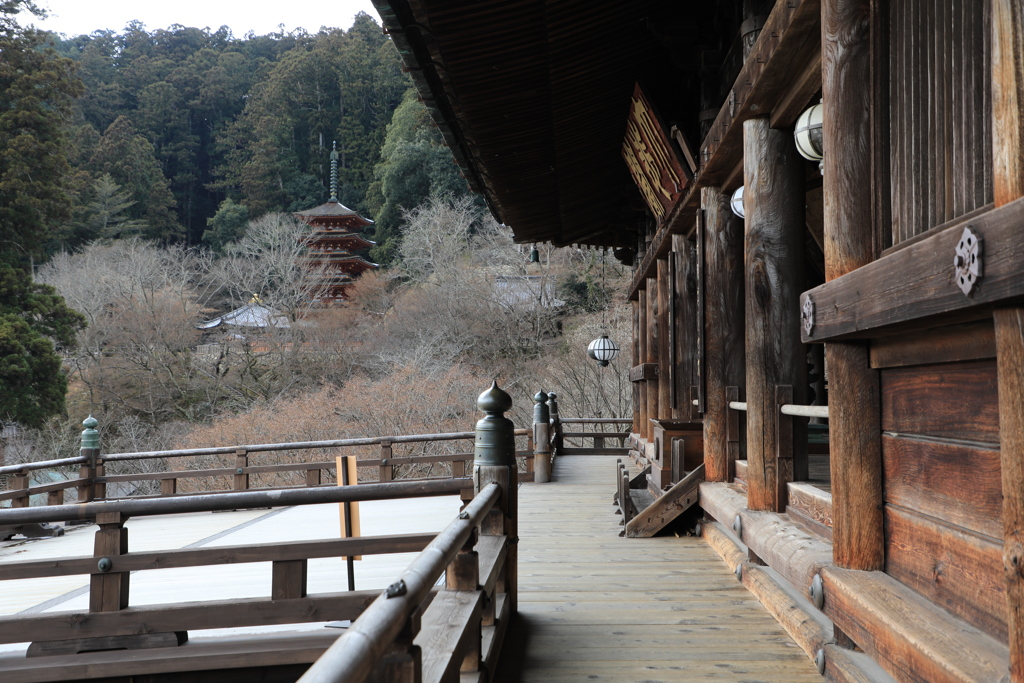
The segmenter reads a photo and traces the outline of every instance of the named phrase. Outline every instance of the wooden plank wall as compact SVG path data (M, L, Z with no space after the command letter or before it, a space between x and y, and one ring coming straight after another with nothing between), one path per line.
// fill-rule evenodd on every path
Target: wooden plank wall
M993 182L991 139L990 3L977 0L903 0L890 2L890 94L891 139L890 152L892 235L893 245L993 202Z
M901 363L899 367L880 368L882 448L885 489L885 572L929 599L1001 641L1007 638L1007 618L1002 561L1002 498L996 365L994 357L936 363L936 349L949 349L952 357L963 357L963 329L953 328L932 333L929 339L908 339L901 354L894 353L895 344L889 342L886 354L873 354L873 365ZM991 323L971 328L976 356L994 355ZM924 364L912 364L919 350Z

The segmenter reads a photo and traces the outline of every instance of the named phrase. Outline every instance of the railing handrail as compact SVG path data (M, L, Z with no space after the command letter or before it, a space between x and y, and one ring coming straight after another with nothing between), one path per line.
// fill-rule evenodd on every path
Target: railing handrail
M349 681L363 681L373 670L376 664L392 645L410 618L442 574L500 498L501 488L493 482L484 487L465 508L416 558L400 577L404 592L392 593L390 588L373 602L346 631L306 672L299 681L307 683L325 683L339 680L339 674Z
M463 440L474 439L474 432L467 432L371 437L335 440L230 446L111 454L105 454L100 457L104 462L171 457L183 457L205 455L231 455L243 450L250 453L286 450L297 450L372 445L388 442L393 443L406 443ZM85 456L9 465L0 467L0 475L31 471L66 465L81 464L89 461ZM515 436L528 436L530 429L515 429Z
M784 404L779 406L781 414L792 416L827 418L829 417L829 410L828 406L789 404ZM748 411L747 402L731 401L727 404L730 409L740 411Z
M633 418L568 418L560 417L560 422L564 424L598 424L602 423L621 424L633 424Z
M780 412L785 415L805 417L829 418L829 410L828 406L788 404L784 404L780 406Z
M473 478L452 478L417 481L402 481L342 486L329 486L263 491L250 491L139 499L124 499L68 505L0 509L0 526L17 525L93 518L100 513L118 513L128 517L254 508L281 507L301 505L399 499L448 495L455 495L473 486Z

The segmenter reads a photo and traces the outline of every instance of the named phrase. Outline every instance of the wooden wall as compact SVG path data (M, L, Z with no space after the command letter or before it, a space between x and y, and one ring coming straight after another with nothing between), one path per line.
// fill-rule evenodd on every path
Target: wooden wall
M890 2L889 60L891 69L889 111L891 120L890 159L893 245L993 202L991 137L990 4L977 0L900 0Z
M996 363L994 357L941 362L936 350L946 349L951 358L994 353L991 324L970 326L968 335L959 327L907 339L905 344L887 342L885 354L874 354L874 365L895 365L880 368L882 448L884 476L885 572L940 606L1002 641L1007 637L1006 604L1002 566L1003 534ZM965 337L974 339L975 354L964 354L962 346L947 342L952 339L962 342Z

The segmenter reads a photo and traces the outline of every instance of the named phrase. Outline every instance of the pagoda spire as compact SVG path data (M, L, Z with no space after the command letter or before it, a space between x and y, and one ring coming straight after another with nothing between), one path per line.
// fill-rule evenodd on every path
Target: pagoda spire
M335 141L332 146L332 151L330 155L331 170L330 183L330 197L329 202L337 203L339 201L337 195L338 163L338 154Z

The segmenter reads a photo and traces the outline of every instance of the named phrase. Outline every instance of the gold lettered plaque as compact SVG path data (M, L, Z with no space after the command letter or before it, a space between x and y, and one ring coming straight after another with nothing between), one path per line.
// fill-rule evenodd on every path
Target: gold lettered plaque
M665 126L651 105L641 87L637 83L633 93L622 150L624 159L635 182L651 211L660 225L682 195L689 181L677 152L671 143Z

